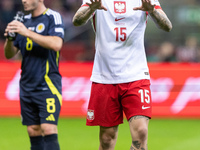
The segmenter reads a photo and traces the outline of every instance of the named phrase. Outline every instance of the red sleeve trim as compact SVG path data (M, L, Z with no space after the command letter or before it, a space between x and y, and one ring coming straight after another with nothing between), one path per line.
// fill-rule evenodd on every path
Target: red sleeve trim
M86 4L84 4L80 7L87 6L89 5Z
M95 14L93 17L93 26L96 33L96 27L95 18Z
M157 5L153 8L158 9L162 9L161 6ZM147 10L146 12L146 19L148 15L149 14ZM147 18L146 20L146 25L147 23Z
M157 9L162 9L161 6L156 5L154 8Z
M162 9L161 6L156 5L154 8L157 9ZM149 14L147 10L146 12L146 16Z

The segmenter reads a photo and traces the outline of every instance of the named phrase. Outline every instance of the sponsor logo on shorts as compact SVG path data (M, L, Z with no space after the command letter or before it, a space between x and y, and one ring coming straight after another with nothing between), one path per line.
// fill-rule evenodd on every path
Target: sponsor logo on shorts
M87 119L90 120L94 120L94 110L88 110L87 113Z
M143 105L142 108L143 110L151 108L149 107L151 106L146 107Z
M54 114L50 114L46 119L48 121L55 121L55 119L53 115Z

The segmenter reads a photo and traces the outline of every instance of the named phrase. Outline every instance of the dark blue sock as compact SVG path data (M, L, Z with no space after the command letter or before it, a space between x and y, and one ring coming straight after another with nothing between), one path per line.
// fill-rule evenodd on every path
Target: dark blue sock
M31 150L44 150L44 140L43 136L36 136L34 137L30 137L31 146Z
M48 135L44 136L44 150L60 150L60 147L58 142L58 138L57 134L50 134L52 135Z

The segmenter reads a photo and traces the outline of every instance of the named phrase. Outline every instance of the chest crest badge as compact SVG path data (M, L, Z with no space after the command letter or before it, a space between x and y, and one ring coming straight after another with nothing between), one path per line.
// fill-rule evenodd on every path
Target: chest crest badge
M121 14L126 13L126 2L122 1L124 2L120 1L114 1L114 12L117 13Z
M45 25L42 23L41 23L37 25L36 30L37 33L42 33L45 29Z

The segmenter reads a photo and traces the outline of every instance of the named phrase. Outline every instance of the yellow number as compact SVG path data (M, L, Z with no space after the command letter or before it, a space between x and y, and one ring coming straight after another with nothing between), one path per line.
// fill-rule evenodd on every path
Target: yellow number
M33 47L33 43L31 39L27 38L27 40L26 47L27 51L31 51Z
M54 113L56 110L55 103L55 99L53 98L48 98L47 100L46 98L47 108L47 112L52 113Z

